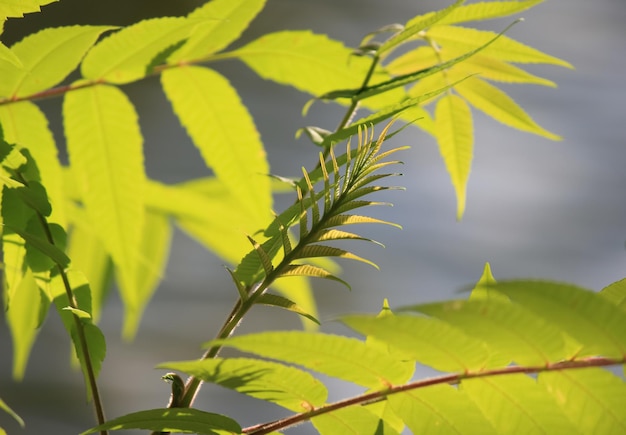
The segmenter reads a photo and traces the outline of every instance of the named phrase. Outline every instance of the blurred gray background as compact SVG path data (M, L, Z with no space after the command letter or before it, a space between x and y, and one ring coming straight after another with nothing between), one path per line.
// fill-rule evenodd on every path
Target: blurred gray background
M575 71L554 67L531 67L530 71L557 82L559 89L525 86L504 87L541 125L565 138L559 143L509 129L475 112L476 135L475 156L468 191L468 205L463 222L455 222L455 195L433 139L413 128L394 138L396 145L411 145L411 150L403 154L405 176L393 181L408 188L384 197L396 206L372 212L403 225L404 231L382 226L361 229L364 234L384 243L387 249L360 245L354 249L379 264L380 272L361 264L344 264L344 277L353 285L352 293L335 284L314 282L325 331L344 331L333 319L340 314L354 311L376 312L386 296L393 306L453 297L478 279L487 260L497 278L533 277L573 282L597 290L625 276L626 192L626 85L626 3L622 0L550 0L523 15L527 20L510 30L511 37L573 63ZM147 310L139 334L132 344L120 340L122 309L115 294L104 309L102 327L107 337L108 353L99 379L108 417L138 410L165 406L169 387L159 379L163 372L152 369L158 362L197 358L200 343L212 337L236 296L221 262L182 233L176 234L165 279ZM11 339L4 320L0 326L0 396L28 422L24 431L2 413L0 423L11 434L76 434L93 425L91 406L85 403L82 376L68 367L69 341L56 314L52 312L37 341L23 383L11 381ZM221 63L218 69L229 77L252 112L267 148L273 173L297 177L300 166L311 166L318 151L304 139L294 140L294 130L307 124L335 128L343 109L316 103L306 120L299 113L308 96L257 78L243 63ZM269 0L266 8L237 45L270 31L310 28L356 46L364 34L386 24L406 21L410 16L447 5L451 2L406 0ZM147 172L152 177L170 183L208 174L160 90L158 79L153 78L124 87L139 111L145 140ZM83 24L129 24L148 17L186 14L202 1L127 1L63 0L23 19L8 21L2 42L9 45L37 29L54 25ZM232 416L247 426L288 414L279 408L211 386L205 386L196 404L199 408ZM275 310L258 308L243 324L241 332L299 327L298 318ZM42 102L61 145L60 99ZM331 399L338 399L359 391L335 381ZM511 19L485 23L486 28L502 30ZM288 433L312 433L307 425Z

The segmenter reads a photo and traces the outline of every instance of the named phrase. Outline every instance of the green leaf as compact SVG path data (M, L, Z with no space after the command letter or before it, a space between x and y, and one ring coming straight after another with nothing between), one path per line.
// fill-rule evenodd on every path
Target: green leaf
M44 250L40 249L31 243L26 243L26 255L25 259L30 269L34 272L48 272L57 264L57 260L62 260L69 263L69 258L64 254L66 243L66 235L64 229L57 224L47 224L47 230L43 228L39 218L34 216L29 219L25 233L37 238L43 244ZM51 236L54 244L49 243L48 236ZM48 253L44 249L48 249L52 252Z
M306 412L325 403L327 396L327 391L323 384L307 372L278 363L248 358L231 358L227 359L218 358L209 360L195 361L169 362L159 364L157 368L180 371L193 376L205 382L214 383L250 396L273 403L295 412Z
M523 374L508 374L510 375L464 380L459 388L472 399L481 410L483 414L491 423L498 434L563 433L573 434L578 433L577 426L573 425L563 413L549 394L530 377Z
M474 299L470 300L460 300L412 306L399 309L398 311L418 311L437 318L463 331L469 335L483 340L495 354L492 366L504 366L513 361L519 365L536 366L575 357L580 346L570 340L565 340L562 330L521 307L506 301L495 299Z
M287 332L269 332L232 337L226 340L208 342L211 346L217 344L228 347L232 347L264 357L300 365L312 370L371 388L383 388L391 385L404 383L410 378L413 372L413 368L390 356L369 347L363 342L353 338L317 333L291 331Z
M67 306L68 307L63 307L62 310L71 312L71 313L75 315L81 319L87 320L91 320L91 314L83 310Z
M133 318L139 315L140 298L135 287L138 281L136 276L138 256L137 249L141 242L141 236L144 223L144 204L143 197L145 178L143 163L142 139L134 107L119 89L104 85L100 85L70 92L65 97L63 108L68 151L72 170L89 220L115 264L121 296L125 305L127 322L133 323Z
M0 398L0 409L1 409L11 416L23 429L25 426L24 420L14 411ZM2 431L2 428L0 428L0 431Z
M311 421L313 425L321 435L341 435L370 434L398 435L398 432L386 422L382 420L376 415L364 407L350 406L352 407L343 408L333 412L320 415L312 418Z
M382 44L377 51L378 54L382 54L395 48L409 39L415 36L420 32L430 27L440 21L464 3L464 0L458 0L446 8L426 16L417 17L413 19L406 25L404 29Z
M263 8L266 0L213 0L196 9L187 16L191 19L202 19L206 20L205 24L196 27L181 49L169 58L168 63L172 64L184 61L190 61L203 58L224 48L239 37L249 24Z
M534 84L552 87L556 87L555 83L549 80L539 77L499 59L492 57L478 54L457 65L453 66L461 75L478 74L484 79L507 83L511 83Z
M221 415L188 408L170 408L140 411L110 420L106 423L84 432L80 435L85 435L105 430L138 429L167 432L192 433L206 435L232 435L241 433L241 427L233 420L228 417Z
M334 247L323 245L307 245L299 249L295 254L294 259L310 258L315 257L339 257L354 260L368 264L378 269L378 266L374 263L364 258L351 253L345 250Z
M149 213L145 214L145 219L141 234L141 243L139 247L138 259L136 263L137 268L135 275L137 281L134 290L138 308L136 314L125 319L122 335L125 339L130 340L134 337L137 331L143 310L149 301L163 277L169 254L172 237L172 227L167 216L157 213Z
M609 357L623 356L626 352L626 335L621 331L626 331L626 318L623 311L596 293L573 285L542 281L518 281L499 282L490 288L509 297L513 301L540 316L549 322L554 323L582 345L578 356L602 355Z
M75 70L85 54L103 32L115 28L114 26L68 26L66 27L48 28L27 36L22 40L11 47L12 51L18 56L22 64L19 74L14 74L9 81L4 81L0 88L0 96L23 97L48 89L59 83Z
M540 126L511 98L505 93L494 86L478 78L467 81L455 85L455 90L471 104L475 107L493 118L506 125L520 130L529 132L554 140L561 140L560 136L554 134L544 129Z
M45 218L51 214L51 206L48 200L45 188L38 181L30 181L27 186L18 187L15 191L23 202Z
M465 210L467 185L473 154L473 128L471 111L463 99L453 94L449 94L441 98L437 103L435 114L435 134L443 160L449 173L457 198L457 220L461 219Z
M81 65L81 72L85 78L119 84L128 83L139 79L145 76L147 68L155 57L169 47L190 36L195 27L207 23L212 23L208 20L190 20L180 17L165 17L145 20L124 28L106 38L89 51Z
M56 246L52 244L46 239L11 226L6 226L26 241L27 251L29 245L38 250L46 256L53 260L58 265L62 268L66 268L70 264L70 260L64 252Z
M501 36L496 40L492 39L498 35L494 32L454 26L442 26L432 27L428 32L428 37L435 41L439 45L446 49L452 49L462 51L484 45L486 43L493 40L493 43L483 49L482 54L486 56L492 56L501 60L518 63L543 63L572 68L571 64L567 62L520 43L506 36Z
M626 397L626 386L623 379L601 368L589 368L585 369L539 373L538 383L546 389L553 397L557 404L582 434L595 433L602 434L624 433L626 429L626 412L624 406L624 397Z
M38 328L41 322L41 316L40 311L47 310L49 303L43 292L39 288L31 271L27 268L21 275L19 282L13 289L12 295L7 306L6 318L10 329L13 343L13 377L17 380L22 380L24 376L29 356L36 337L38 332Z
M322 35L315 34L309 31L285 31L267 34L231 53L238 57L263 78L275 81L282 84L290 85L302 91L318 96L335 89L350 88L357 87L367 71L371 61L365 58L352 56L352 50L346 47L341 43Z
M353 329L361 333L384 341L402 351L407 357L441 371L452 372L463 372L483 368L490 357L489 350L485 343L437 319L402 315L378 317L363 315L342 316L342 321Z
M413 434L431 434L472 433L491 434L497 433L475 405L466 395L449 385L437 385L425 388L413 390L392 395L387 398L393 411L400 416Z
M85 213L81 209L77 208L72 211L74 223L69 237L67 253L72 260L73 267L83 272L91 289L92 309L91 313L95 323L98 323L105 298L109 291L112 279L113 267L109 256L100 239L91 226L86 222Z
M599 294L614 304L626 311L626 278L621 280L620 280L613 283L601 290Z
M23 1L21 0L17 1L5 0L0 4L0 22L10 17L23 17L27 13L40 12L40 7L57 1L59 0L33 0Z
M319 325L320 323L315 317L307 312L301 307L294 302L284 297L274 294L266 293L257 298L256 303L283 308L289 311L291 311L304 317L310 320Z
M92 369L96 378L98 377L101 367L106 355L106 343L104 335L98 327L92 323L87 323L86 319L82 318L82 325L86 340ZM82 350L82 344L75 325L73 322L71 329L71 337L74 344L76 355L80 363L84 377L84 381L87 391L87 397L89 401L92 397L92 393L84 354Z
M480 21L490 19L505 17L528 9L538 4L543 2L543 0L523 0L521 1L500 1L480 2L459 7L440 20L438 24L451 24L470 21ZM433 13L424 15L425 18Z
M176 113L208 165L217 176L246 209L251 214L261 221L267 222L267 217L271 207L271 191L270 180L267 176L269 168L259 134L249 113L228 81L221 75L209 69L189 66L164 71L162 75L163 88Z
M279 278L295 277L295 276L327 279L339 282L346 286L349 289L351 289L350 285L345 281L339 278L323 268L306 264L291 264L281 271Z
M51 221L66 225L65 198L62 169L58 156L57 148L51 131L48 126L48 120L38 106L28 100L0 106L0 123L3 127L5 140L16 144L27 149L37 164L41 179L41 183L45 186L48 197L52 207Z
M276 281L271 285L271 289L280 292L287 298L295 303L302 311L307 313L312 317L318 319L318 313L317 304L313 294L313 290L309 279L305 276L290 276L289 279L284 279ZM305 330L312 331L317 329L318 323L313 321L308 321L306 316L301 317ZM329 270L329 266L325 266L325 270Z

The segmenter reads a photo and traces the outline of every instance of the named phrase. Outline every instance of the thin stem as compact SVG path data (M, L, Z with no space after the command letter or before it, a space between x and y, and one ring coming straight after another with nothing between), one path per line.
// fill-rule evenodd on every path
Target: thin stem
M382 400L390 395L441 384L458 384L467 379L481 378L514 374L534 374L544 372L618 365L626 363L626 357L616 358L591 357L579 360L563 361L542 366L511 366L495 369L457 374L451 374L417 381L397 386L393 386L385 390L368 393L325 405L310 411L298 414L279 420L244 428L241 432L248 435L262 435L285 429L292 426L300 424L316 416L328 413L354 405L365 405Z
M73 318L78 337L86 371L86 373L92 396L98 424L101 425L106 422L103 405L100 396L95 373L88 348L88 343L83 326L82 322L76 314L72 313ZM78 305L73 293L68 277L62 265L55 263L63 283L70 308L79 309ZM55 245L51 230L46 218L39 211L35 210L36 215L41 225L48 243ZM27 180L18 172L16 175L24 185L28 186ZM100 435L107 435L109 431L101 430Z
M243 302L240 298L233 308L230 314L216 336L215 340L220 340L228 338L236 329L244 317L254 304L257 298L261 296L269 287L273 282L276 276L279 276L282 269L290 264L293 254L293 250L292 253L284 257L280 265L276 267L272 274L268 275L259 286L253 289L249 289L249 297ZM182 398L178 404L178 407L191 407L203 382L192 375L187 380L185 386L185 391ZM351 121L358 108L359 103L358 99L353 99L344 116L335 131L338 131L346 127ZM377 55L373 59L360 88L362 90L367 87L380 60ZM209 348L202 356L200 360L215 358L219 353L221 349L222 345L216 345ZM217 59L213 60L219 60L230 57L235 57L227 52ZM327 148L324 157L326 157L329 151Z

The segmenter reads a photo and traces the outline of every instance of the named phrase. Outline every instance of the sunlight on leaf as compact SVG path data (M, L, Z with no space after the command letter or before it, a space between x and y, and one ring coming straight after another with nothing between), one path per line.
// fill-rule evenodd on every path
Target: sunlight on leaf
M382 420L376 415L363 407L353 406L351 407L343 408L335 412L318 416L311 419L313 425L321 435L341 435L372 434L399 435L397 431L386 422Z
M473 127L471 111L463 99L455 95L449 94L438 101L435 113L435 133L440 151L454 187L457 199L457 220L461 219L465 211L467 186L473 154Z
M159 364L157 368L176 370L196 377L205 382L214 383L250 396L273 403L295 412L304 412L324 404L327 397L327 391L323 384L307 372L298 369L273 362L244 358L233 358L225 359L217 358L208 360L196 361L166 362Z

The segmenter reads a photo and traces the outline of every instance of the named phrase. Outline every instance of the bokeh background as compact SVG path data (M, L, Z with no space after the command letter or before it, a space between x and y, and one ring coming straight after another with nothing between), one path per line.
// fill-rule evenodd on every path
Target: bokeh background
M576 71L555 67L533 67L531 71L559 83L558 89L524 86L504 87L543 127L565 137L560 143L505 128L475 111L476 139L474 163L468 190L468 205L463 222L455 222L455 195L433 139L411 127L394 139L396 144L413 147L403 155L405 176L394 181L407 189L384 197L396 206L375 210L376 215L402 224L403 230L375 226L362 231L387 247L359 246L354 248L380 265L380 272L361 264L344 264L344 277L353 285L352 293L333 283L314 282L325 331L344 331L334 318L346 312L377 312L385 296L393 306L453 297L477 280L488 260L496 278L531 277L567 281L598 290L626 275L626 105L626 3L622 0L551 0L521 15L527 20L511 29L510 36L574 64ZM104 308L102 326L108 341L108 355L99 379L108 416L113 417L132 411L165 406L169 387L159 379L163 373L152 368L161 361L197 358L200 343L212 337L236 297L222 262L182 233L176 233L164 281L146 311L139 334L132 344L120 340L122 307L115 294ZM11 434L77 434L94 423L90 405L85 402L82 376L68 367L69 343L58 317L52 312L37 341L23 383L11 381L11 338L3 318L0 327L0 396L28 422L24 431L2 413L0 423ZM303 139L294 140L295 129L307 124L334 128L343 110L330 104L315 104L306 120L299 113L309 96L259 79L243 65L234 61L215 66L229 77L252 112L267 148L273 173L297 177L300 166L312 166L318 150ZM356 46L364 34L386 24L406 21L410 16L447 5L451 2L406 0L268 0L267 6L237 45L270 31L310 28ZM123 87L137 107L145 140L147 173L152 177L170 183L208 174L196 151L173 115L155 77ZM128 1L63 0L45 7L43 12L7 22L2 41L8 45L43 27L71 24L105 24L126 25L148 17L186 14L203 1L132 0ZM278 408L211 386L205 386L196 404L199 408L231 415L245 425L267 421L287 414ZM298 319L276 310L258 308L243 324L241 332L299 327ZM39 104L47 112L59 144L63 144L60 115L61 100L45 100ZM331 400L359 391L335 381ZM510 19L484 23L486 29L503 29ZM288 433L313 433L307 425Z

